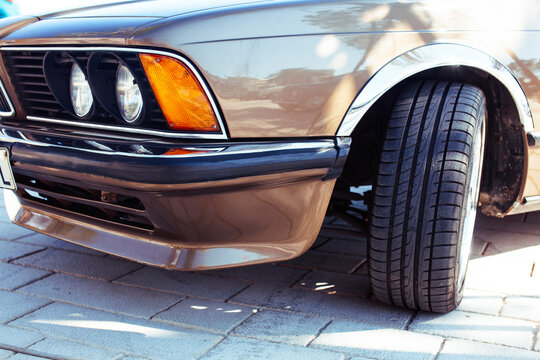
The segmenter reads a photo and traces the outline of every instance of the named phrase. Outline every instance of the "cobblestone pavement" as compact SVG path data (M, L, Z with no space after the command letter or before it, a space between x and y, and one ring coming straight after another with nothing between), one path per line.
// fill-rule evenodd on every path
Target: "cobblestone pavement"
M148 267L37 234L10 224L5 213L0 210L0 359L73 358L96 359L327 359L540 359L540 212L500 220L479 216L464 301L458 310L444 316L391 308L373 300L366 274L366 240L351 235L346 226L329 220L313 248L300 258L283 263L205 272L174 272Z

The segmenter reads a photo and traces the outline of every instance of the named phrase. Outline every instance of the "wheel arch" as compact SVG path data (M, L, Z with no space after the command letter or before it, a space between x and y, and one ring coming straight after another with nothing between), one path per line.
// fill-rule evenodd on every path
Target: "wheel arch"
M489 103L488 110L488 134L480 200L483 213L502 217L522 201L523 191L527 174L527 139L526 134L535 128L527 98L520 84L507 67L486 53L465 45L444 43L423 46L409 51L395 58L379 69L360 91L351 105L337 132L337 136L352 136L354 144L355 135L354 130L360 128L359 124L377 117L370 115L381 101L386 101L385 96L405 82L420 76L436 77L441 79L468 82L480 87L485 93Z

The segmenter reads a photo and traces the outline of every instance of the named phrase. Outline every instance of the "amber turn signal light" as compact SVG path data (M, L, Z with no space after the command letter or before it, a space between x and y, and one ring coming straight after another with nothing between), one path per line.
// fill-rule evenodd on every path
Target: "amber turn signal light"
M194 150L181 148L171 148L166 152L161 155L185 155L199 153L206 153L207 151L198 150Z
M167 121L169 127L174 130L179 130L213 132L217 132L221 130L215 114L208 98L201 85L192 71L176 59L164 55L146 54L139 54L140 59L153 91L162 110Z

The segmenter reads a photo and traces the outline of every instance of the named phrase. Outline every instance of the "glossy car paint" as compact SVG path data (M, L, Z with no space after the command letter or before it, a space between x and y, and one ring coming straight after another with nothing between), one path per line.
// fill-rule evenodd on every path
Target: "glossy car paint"
M306 251L315 239L321 226L335 180L319 181L324 172L313 170L241 179L243 181L228 181L205 184L194 190L191 186L174 186L174 192L144 193L144 185L125 193L136 192L137 196L151 205L145 210L153 215L152 221L159 225L159 230L151 234L128 230L95 220L89 222L84 217L58 211L35 204L25 204L11 190L5 193L7 210L11 220L19 225L84 246L140 261L148 264L176 269L197 270L290 259L296 257ZM61 174L73 176L78 183L97 185L107 188L110 184L107 179L101 184L93 179L82 179L80 174Z
M28 17L20 24L13 23L1 32L0 46L63 45L70 44L117 45L166 49L179 52L192 61L209 84L223 113L231 139L331 137L336 135L353 101L373 77L386 65L399 58L414 55L413 50L434 44L457 44L485 54L496 65L509 69L528 98L528 104L517 103L522 119L524 140L527 131L540 130L531 120L540 116L540 70L537 46L540 40L537 23L540 7L534 0L515 1L457 1L444 3L423 1L265 1L227 5L223 2L159 2L145 1L64 13L46 17L39 21ZM300 201L306 213L292 212L284 216L294 229L305 228L307 218L313 219L308 225L320 225L332 188L331 181L316 180L293 188L301 200L316 193L321 197L311 204ZM540 194L540 150L532 145L524 149L526 169L521 192L516 200L515 211L525 204L523 200ZM272 208L282 205L292 185L266 190L264 200ZM261 250L264 254L272 244L299 238L287 233L281 233L281 237L262 241ZM388 80L390 87L410 71L410 62L404 61L402 69L396 67L395 79ZM315 235L311 233L301 240L294 240L295 254L308 247ZM201 196L199 209L209 211L216 206L210 195ZM248 225L235 217L224 222L239 231ZM196 232L187 236L178 247L190 248ZM197 268L228 265L205 260ZM24 116L24 112L7 86L19 116ZM284 258L280 255L254 258L253 262ZM26 226L37 223L28 214L20 223ZM455 56L454 65L474 66ZM516 87L510 79L500 79L507 88ZM238 244L232 239L224 248L233 249ZM240 198L251 199L251 190L247 189ZM230 210L238 211L232 204L221 198ZM55 214L54 221L71 221ZM5 69L1 68L0 74L6 83ZM188 208L183 200L177 199L178 204ZM45 233L51 230L34 226ZM209 244L201 244L200 248L210 248ZM67 235L54 234L69 240ZM128 254L119 255L137 258Z

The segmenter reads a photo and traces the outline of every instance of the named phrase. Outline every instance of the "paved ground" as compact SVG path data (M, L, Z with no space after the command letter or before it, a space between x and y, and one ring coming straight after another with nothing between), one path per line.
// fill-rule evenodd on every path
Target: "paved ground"
M540 359L540 213L500 220L480 217L476 233L474 258L471 262L465 298L459 310L445 316L394 309L373 301L366 276L365 241L343 233L344 226L330 220L315 246L302 257L286 263L198 273L164 271L105 255L25 230L10 224L4 212L0 212L0 359L71 358L98 359L310 359L476 359Z

